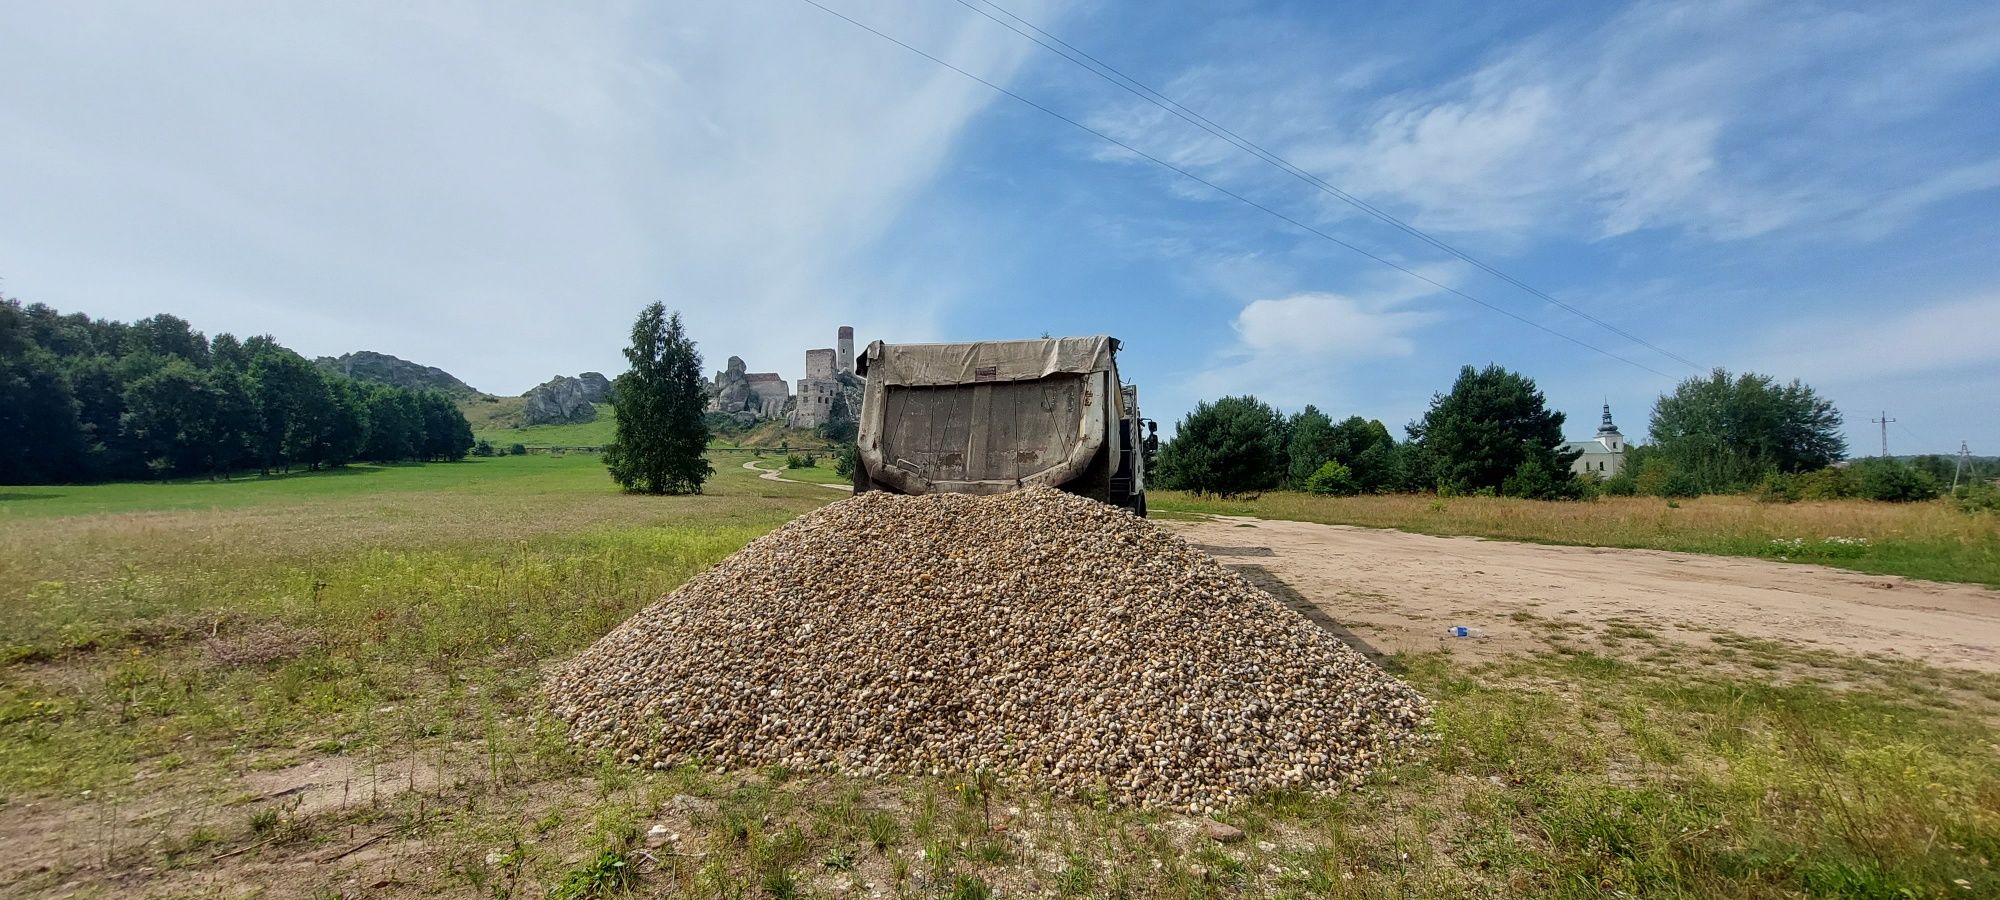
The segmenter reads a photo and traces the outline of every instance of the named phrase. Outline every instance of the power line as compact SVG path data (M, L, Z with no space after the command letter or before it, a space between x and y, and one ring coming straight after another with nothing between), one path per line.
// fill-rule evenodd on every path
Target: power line
M1921 445L1929 446L1932 442L1925 436L1920 434L1906 425L1898 422L1897 427L1906 434L1915 440Z
M814 0L799 0L809 5L960 75L1150 162L1309 233L1377 262L1395 269L1444 291L1576 345L1664 378L1673 379L1671 375L1543 325L1341 239L1148 153L881 31Z
M1887 411L1883 411L1881 417L1869 419L1871 424L1879 424L1881 428L1881 456L1886 458L1888 454L1888 425L1899 420L1887 416Z
M982 2L1035 34L995 16L970 0L954 1L1108 82L1242 150L1285 173L1389 225L1530 294L1624 338L1692 368L1705 371L1701 365L1540 290L1349 193L1135 79L990 0Z

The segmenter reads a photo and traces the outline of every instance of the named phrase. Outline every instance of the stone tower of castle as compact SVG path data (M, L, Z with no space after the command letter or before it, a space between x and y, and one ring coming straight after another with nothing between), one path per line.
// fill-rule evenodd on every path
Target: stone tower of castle
M787 416L788 426L794 428L817 427L837 418L849 419L857 415L861 405L863 383L854 374L854 340L852 326L839 326L836 349L812 349L805 352L805 376L800 379Z

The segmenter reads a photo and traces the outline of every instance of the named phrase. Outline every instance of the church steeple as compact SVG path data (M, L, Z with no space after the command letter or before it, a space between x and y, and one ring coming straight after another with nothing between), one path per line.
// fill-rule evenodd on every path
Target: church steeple
M1613 420L1607 400L1604 404L1600 426L1597 432L1599 436L1608 436L1621 435Z

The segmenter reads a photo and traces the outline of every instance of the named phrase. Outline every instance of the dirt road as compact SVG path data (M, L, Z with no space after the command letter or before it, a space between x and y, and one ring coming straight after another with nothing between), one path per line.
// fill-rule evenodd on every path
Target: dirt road
M1900 655L1941 666L2000 672L2000 591L1797 564L1656 551L1550 546L1284 521L1220 517L1205 521L1164 523L1358 647L1379 654L1450 649L1453 655L1474 660L1547 649L1560 640L1619 631L1710 646L1716 634L1735 634L1815 649ZM1446 627L1463 625L1485 633L1476 639L1446 637Z
M766 469L759 465L755 459L744 463L742 467L750 471L758 472L761 479L778 482L807 485L849 493L854 489L848 485L828 484L798 480L784 477L781 471Z

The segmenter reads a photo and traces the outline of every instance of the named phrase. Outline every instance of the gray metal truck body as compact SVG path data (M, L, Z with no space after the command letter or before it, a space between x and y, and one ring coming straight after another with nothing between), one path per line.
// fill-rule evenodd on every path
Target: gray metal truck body
M1140 443L1143 437L1134 388L1120 384L1115 358L1119 342L1108 336L951 344L870 344L857 362L857 373L866 380L857 441L856 490L884 490L907 494L954 493L996 494L1044 484L1145 513L1145 479Z

